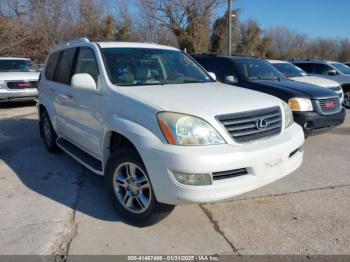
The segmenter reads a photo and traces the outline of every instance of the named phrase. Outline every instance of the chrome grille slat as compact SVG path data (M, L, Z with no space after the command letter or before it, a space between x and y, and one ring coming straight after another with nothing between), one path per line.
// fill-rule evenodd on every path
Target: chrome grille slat
M227 121L225 120L221 121L225 126L228 125L239 124L246 123L252 121L251 119L242 119L240 120L233 120ZM280 113L276 114L271 114L263 117L266 118L271 118L275 117L280 116ZM260 115L252 119L254 120L255 120L255 121L259 119L264 115Z
M235 133L235 136L238 137L245 136L249 135L263 132L275 129L280 127L280 123L278 123L276 124L268 127L262 131L257 129L256 130L241 132Z
M265 109L252 111L229 115L219 116L217 118L226 129L235 141L240 143L247 142L279 134L282 128L282 115L281 111L279 107L274 107ZM264 128L258 128L257 123L259 120L262 120L268 125Z

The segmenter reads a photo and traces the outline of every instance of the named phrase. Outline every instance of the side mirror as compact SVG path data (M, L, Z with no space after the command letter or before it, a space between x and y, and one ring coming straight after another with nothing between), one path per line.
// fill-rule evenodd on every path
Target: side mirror
M79 90L88 90L92 91L97 89L97 87L95 81L91 75L84 73L81 73L73 75L71 83L72 87Z
M209 75L212 79L217 80L216 75L216 74L212 72L208 72Z
M337 75L337 74L336 70L332 69L327 71L327 75L333 76Z
M231 84L237 84L238 82L237 78L234 76L226 76L224 80L224 83Z

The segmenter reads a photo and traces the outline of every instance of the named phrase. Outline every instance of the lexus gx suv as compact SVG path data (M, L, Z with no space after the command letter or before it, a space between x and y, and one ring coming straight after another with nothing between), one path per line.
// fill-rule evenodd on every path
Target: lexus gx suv
M294 123L291 111L286 103L276 97L237 87L233 88L215 81L213 74L208 73L188 56L176 48L146 43L91 42L85 38L55 47L48 56L39 85L39 101L38 105L40 132L46 147L51 152L64 151L93 172L104 177L107 192L119 213L130 223L141 226L151 225L165 217L176 205L190 203L201 203L221 201L255 189L277 180L295 171L302 164L304 135L301 127Z

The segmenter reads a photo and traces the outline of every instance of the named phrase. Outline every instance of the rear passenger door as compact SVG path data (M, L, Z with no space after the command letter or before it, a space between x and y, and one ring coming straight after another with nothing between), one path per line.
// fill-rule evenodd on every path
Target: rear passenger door
M75 56L78 48L70 48L63 50L60 54L60 58L56 70L54 78L54 82L52 85L53 93L55 97L54 101L54 105L56 109L57 115L57 131L60 136L69 137L70 135L70 128L69 114L72 103L73 91L70 85Z

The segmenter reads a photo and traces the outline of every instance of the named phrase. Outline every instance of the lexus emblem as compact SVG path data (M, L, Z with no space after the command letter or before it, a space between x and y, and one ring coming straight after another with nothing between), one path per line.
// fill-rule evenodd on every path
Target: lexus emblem
M256 128L259 130L265 130L268 126L268 122L264 119L258 119L256 122Z

